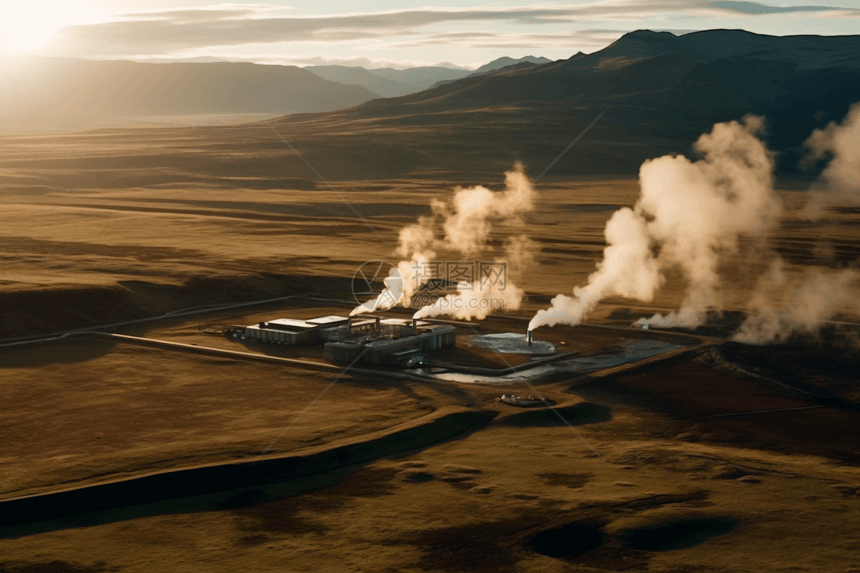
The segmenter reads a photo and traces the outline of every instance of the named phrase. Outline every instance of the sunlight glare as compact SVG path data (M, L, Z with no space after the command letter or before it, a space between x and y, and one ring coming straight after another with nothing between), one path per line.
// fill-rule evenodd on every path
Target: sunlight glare
M9 55L39 52L48 48L56 33L63 27L80 23L92 18L98 13L88 0L0 0L0 53Z

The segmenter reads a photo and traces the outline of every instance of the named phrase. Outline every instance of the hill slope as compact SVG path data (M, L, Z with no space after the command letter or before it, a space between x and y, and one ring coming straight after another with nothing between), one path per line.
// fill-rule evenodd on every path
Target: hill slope
M0 73L5 87L0 93L0 128L15 121L25 129L28 121L37 122L45 118L62 123L65 118L98 116L102 118L136 116L182 116L206 114L277 114L327 111L349 107L377 98L377 94L359 86L343 85L325 80L310 72L293 66L269 66L246 63L192 63L144 64L125 61L98 61L45 58L23 58L0 60Z
M467 70L438 67L419 67L400 70L391 68L366 69L362 67L353 67L336 65L316 66L308 66L304 68L327 80L364 87L384 97L397 97L411 94L456 81L465 77L490 73L514 66L540 65L552 61L542 57L527 56L517 59L506 57L499 58L482 66L473 72Z
M401 70L390 68L377 68L369 69L370 72L381 77L411 85L415 91L420 91L426 89L441 80L450 80L463 78L471 73L470 70L429 66L421 67L409 68Z
M813 129L842 118L851 104L860 99L860 36L826 37L770 37L722 29L678 36L646 31L630 33L601 51L544 64L474 76L404 97L372 100L357 106L330 112L297 114L242 125L180 130L131 131L115 134L117 150L146 141L151 153L144 158L129 160L137 168L117 171L111 157L89 157L60 165L85 166L99 185L146 186L154 183L184 185L219 177L227 187L253 175L257 185L287 186L286 180L318 178L299 157L284 160L284 138L328 181L429 175L468 181L500 181L501 173L519 159L534 177L552 163L546 179L610 174L634 176L645 159L669 153L690 153L692 142L716 122L734 120L752 112L767 117L767 143L775 152L780 175L796 176L803 143ZM203 149L194 155L159 143L165 138L180 138L188 144L182 149ZM602 112L600 120L558 162L552 162ZM69 182L68 169L56 173L57 181ZM27 168L27 159L20 158L10 168Z
M552 61L547 58L530 56L524 56L526 57L516 59L508 57L502 57L492 61L476 69L471 75L478 75L515 65L525 62L539 65L549 63Z
M304 69L330 81L360 86L372 91L384 97L395 97L407 95L419 92L429 88L440 81L451 81L465 77L471 73L467 70L431 66L402 69L384 68L366 69L362 67L354 67L334 65L308 66Z
M715 30L678 36L648 31L631 32L603 50L537 66L465 78L409 96L370 102L356 108L318 117L287 117L274 121L288 130L300 120L305 137L315 137L339 126L348 132L350 123L361 120L365 135L356 157L385 152L395 154L384 165L386 171L434 168L474 170L477 165L502 169L515 159L522 159L539 171L605 108L609 111L571 154L553 167L554 174L636 171L643 160L657 153L689 151L689 145L716 122L738 119L750 112L768 118L768 144L777 151L780 170L795 171L800 147L810 132L828 121L842 119L850 104L860 99L860 36L819 37L811 36L772 37L731 30ZM394 136L404 140L390 150ZM332 170L345 171L346 161Z
M362 67L355 67L336 65L325 65L323 66L308 66L303 68L327 80L347 85L356 85L366 88L383 97L395 97L417 92L415 85L390 79L373 73Z

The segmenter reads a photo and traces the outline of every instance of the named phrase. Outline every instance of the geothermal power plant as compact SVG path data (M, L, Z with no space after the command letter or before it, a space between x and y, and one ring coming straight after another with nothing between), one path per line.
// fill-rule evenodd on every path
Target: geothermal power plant
M645 573L860 572L860 0L723 0L433 3L203 2L1 1L0 28L0 573L251 573L315 572L534 573L639 571Z
M416 319L411 320L364 315L357 317L332 315L304 320L287 318L276 319L244 327L230 328L226 335L235 340L285 345L311 345L324 346L324 358L333 364L344 365L355 363L411 367L426 364L428 353L438 349L453 347L457 343L454 325L434 324Z

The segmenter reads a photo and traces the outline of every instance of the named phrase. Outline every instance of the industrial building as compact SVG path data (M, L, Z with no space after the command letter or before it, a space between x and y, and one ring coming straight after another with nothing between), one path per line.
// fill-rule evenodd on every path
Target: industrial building
M298 344L319 344L338 336L338 332L343 332L350 321L349 317L335 316L328 316L306 320L283 318L232 330L233 338L249 339L256 341L293 345Z
M410 325L405 321L394 322L398 319L388 319L378 331L363 336L341 341L333 341L326 343L324 348L326 360L338 364L350 364L354 362L379 365L386 364L396 364L406 366L416 366L427 363L427 353L433 350L454 346L456 342L456 335L454 327L450 325L429 324L415 321Z
M228 337L236 340L286 345L324 345L324 356L327 361L338 364L350 364L354 362L378 365L418 366L427 362L427 353L434 350L454 346L456 342L456 334L453 325L434 324L424 321L366 316L352 317L326 316L307 320L286 318L277 319L248 326L229 329L226 333Z

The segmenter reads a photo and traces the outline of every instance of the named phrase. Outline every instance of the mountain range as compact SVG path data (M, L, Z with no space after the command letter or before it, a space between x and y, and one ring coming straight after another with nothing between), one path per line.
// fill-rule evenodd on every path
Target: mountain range
M336 65L316 66L308 66L304 68L328 80L350 85L358 85L374 92L383 97L395 97L407 95L456 81L465 77L490 73L504 68L526 63L536 65L552 62L544 57L527 56L519 59L501 57L472 71L463 69L440 67L419 67L400 70L391 68L368 69L361 67L352 67Z
M0 97L19 91L18 104L36 111L98 109L108 113L133 106L141 112L215 110L220 105L269 110L268 119L258 123L192 128L181 136L201 139L204 147L217 140L234 159L218 166L225 177L245 177L250 172L264 172L273 178L313 176L303 161L283 162L284 138L328 180L407 176L418 173L446 173L471 179L499 174L521 160L533 176L552 166L546 177L610 174L635 174L644 159L668 153L691 153L691 144L717 122L739 119L750 113L766 118L766 143L774 151L780 175L798 176L804 141L814 129L843 118L851 104L860 100L860 36L765 36L737 30L711 30L680 35L642 30L627 34L600 51L542 64L523 62L482 74L471 74L435 87L400 97L380 98L371 89L324 80L305 69L244 64L161 64L174 71L169 81L153 68L146 80L127 72L128 62L116 63L110 73L80 61L47 63L61 80L52 79L53 94L29 96L17 83ZM424 72L373 70L375 77L405 84ZM157 159L183 173L188 160L166 149ZM274 84L301 95L302 100L261 94ZM207 80L189 87L188 74L198 69L170 66L210 66L191 78ZM276 84L271 74L289 74L295 81ZM279 106L302 112L272 118ZM262 153L248 154L247 145ZM260 107L242 106L247 100Z
M406 95L424 90L440 82L449 82L469 76L470 70L444 67L420 67L404 69L336 66L310 66L306 68L277 65L261 65L244 62L217 62L199 58L194 61L163 63L120 61L97 61L67 58L7 57L0 60L0 77L5 85L0 95L0 131L61 131L127 124L233 122L294 113L328 111L351 107L373 99ZM520 60L501 58L478 69L475 73L483 73L511 63L548 60L529 56Z
M391 68L366 69L362 67L352 67L336 65L326 65L324 66L306 66L305 69L325 79L343 84L360 86L372 91L382 97L393 97L411 94L424 90L441 81L450 81L465 77L471 73L469 70L463 69L440 67L419 67L400 70Z
M526 56L518 59L507 57L502 57L492 61L478 68L471 73L472 76L485 74L491 72L525 63L539 65L549 63L553 60L542 57Z
M467 77L403 97L371 101L354 108L318 115L285 117L269 122L289 134L301 124L299 136L308 142L311 160L331 167L331 177L350 177L349 169L388 175L422 169L474 170L479 166L495 171L509 167L513 160L524 160L534 169L542 169L602 112L606 113L578 146L552 168L554 173L636 172L642 161L659 153L688 153L692 142L717 122L739 119L750 113L766 117L767 142L777 153L778 166L782 173L795 172L804 141L814 128L843 117L852 103L860 99L860 36L765 36L737 30L712 30L681 35L643 30L629 33L602 50L536 66ZM329 163L320 143L331 133L339 133L337 165ZM362 125L360 140L350 137L352 125Z
M300 67L232 62L202 63L138 63L127 61L95 61L78 59L29 57L0 59L0 76L4 85L0 93L0 131L65 130L67 125L79 129L119 124L120 118L210 116L241 116L245 114L262 117L300 112L326 111L354 106L379 97L376 93L358 85L346 85L328 81Z

